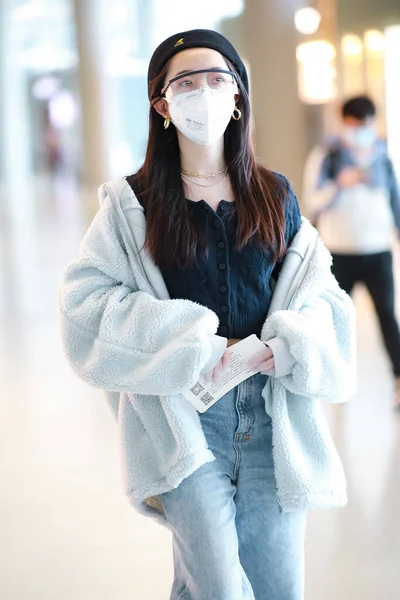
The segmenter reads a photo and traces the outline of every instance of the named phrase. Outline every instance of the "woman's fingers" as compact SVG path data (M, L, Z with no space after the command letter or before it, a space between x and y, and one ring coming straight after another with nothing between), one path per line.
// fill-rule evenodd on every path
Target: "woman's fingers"
M273 359L273 353L270 347L266 346L265 349L259 352L253 357L248 361L248 367L251 369L256 369L260 370L259 367L264 363L265 363L270 360Z
M270 347L266 346L265 349L255 355L248 363L248 367L256 373L273 371L275 367L273 352ZM226 350L220 360L213 369L204 375L204 379L208 383L212 382L217 383L229 365L231 358L231 353L227 350Z
M222 375L226 370L230 362L231 356L230 352L226 351L225 351L219 362L214 368L212 376L212 380L214 384L218 381Z
M214 368L212 372L212 382L215 383L217 382L221 374L222 370L222 359L221 359Z
M227 349L221 358L212 370L207 373L203 375L205 382L209 383L212 382L216 383L227 368L230 362L231 358L231 354Z
M227 351L225 351L221 359L222 363L223 369L226 369L230 363L231 359L231 353Z
M262 363L255 368L257 368L257 372L266 372L273 371L275 368L274 358L272 358Z

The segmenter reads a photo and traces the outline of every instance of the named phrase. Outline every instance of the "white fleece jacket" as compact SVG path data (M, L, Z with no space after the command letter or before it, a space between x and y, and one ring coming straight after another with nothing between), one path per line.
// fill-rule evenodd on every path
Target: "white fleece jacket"
M125 489L132 504L144 511L158 512L157 496L173 488L202 465L215 459L207 446L197 413L180 393L194 383L209 360L213 346L222 344L215 334L219 323L216 315L207 308L186 300L171 300L160 272L144 249L146 225L143 210L126 181L120 179L100 187L100 208L81 245L79 257L67 268L60 292L60 306L62 333L66 354L75 372L88 383L106 391L110 403L118 418ZM353 392L354 324L351 303L339 289L325 260L321 269L324 273L324 285L318 287L318 282L309 282L302 295L307 301L296 304L295 310L269 316L263 330L263 340L271 342L283 388L298 396L297 418L302 420L302 405L319 397L335 401L347 399ZM287 447L279 457L275 450L277 486L283 510L294 510L296 501L286 487L287 477L301 460ZM312 452L335 453L325 429L321 441L323 448L299 446L305 453L301 461L314 465L313 482L318 482L318 456ZM308 478L298 508L328 506L321 485L309 503ZM343 504L343 481L338 482L334 474L325 473L330 490L340 483L341 489L332 500L332 505ZM305 221L297 235L310 239L311 226ZM345 365L347 386L339 385ZM299 339L308 353L300 358ZM317 434L322 423L318 419L312 425ZM319 336L314 323L326 325ZM321 375L322 368L332 375L325 380ZM275 293L279 295L280 281L285 281L281 273ZM279 429L273 411L273 428ZM342 333L334 332L339 323ZM298 486L293 495L298 498Z
M342 402L348 399L355 393L356 375L356 354L355 313L351 300L339 287L330 270L332 260L330 254L309 222L303 219L302 226L288 251L262 332L261 338L266 341L277 336L289 349L292 363L287 362L287 368L274 378L270 378L263 392L267 412L271 415L273 426L273 446L275 473L279 500L285 511L317 509L343 506L346 502L346 480L341 462L333 442L319 401Z

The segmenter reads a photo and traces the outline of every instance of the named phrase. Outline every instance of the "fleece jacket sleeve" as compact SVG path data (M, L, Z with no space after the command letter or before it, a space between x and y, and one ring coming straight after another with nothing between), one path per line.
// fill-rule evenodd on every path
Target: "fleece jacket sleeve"
M97 214L81 245L79 257L66 269L60 290L60 309L63 344L70 363L78 375L91 385L107 390L122 391L147 395L167 395L180 392L194 384L203 368L208 364L216 344L215 336L218 326L218 318L213 312L203 306L184 300L159 300L149 293L138 290L135 277L135 265L131 264L117 220L109 204L105 202Z
M275 367L273 371L265 374L275 377L282 377L291 373L295 364L295 360L290 353L290 348L288 342L284 339L280 337L276 337L269 340L267 344L271 349L273 353Z
M355 392L356 366L355 312L350 298L341 290L332 276L330 286L322 290L319 294L311 295L300 309L278 311L269 316L263 328L262 339L265 343L270 344L273 351L277 352L276 359L276 376L280 376L280 381L287 390L297 395L334 402L342 402L348 400ZM278 338L281 341L277 344L274 338Z

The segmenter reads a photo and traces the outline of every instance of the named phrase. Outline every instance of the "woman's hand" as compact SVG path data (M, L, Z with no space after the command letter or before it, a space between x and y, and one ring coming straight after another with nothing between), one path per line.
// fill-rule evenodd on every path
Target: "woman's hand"
M265 350L260 352L252 359L248 363L249 368L255 371L255 373L262 372L267 372L275 370L274 354L269 346L265 346Z
M206 382L211 382L215 383L219 380L221 376L226 370L230 362L231 356L230 351L226 350L218 362L211 371L203 375Z

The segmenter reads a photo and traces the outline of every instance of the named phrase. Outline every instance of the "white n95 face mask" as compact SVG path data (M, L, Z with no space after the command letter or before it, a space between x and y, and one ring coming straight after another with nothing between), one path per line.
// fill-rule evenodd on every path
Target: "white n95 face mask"
M199 93L193 91L181 94L172 100L169 104L169 112L171 120L177 129L186 137L192 141L200 145L209 145L216 141L222 137L228 125L235 107L235 99L231 89L223 91L213 92L208 86L204 86Z
M348 126L344 128L343 135L344 140L352 147L356 149L364 149L372 147L376 141L377 135L375 129L371 126L367 126L356 127Z

